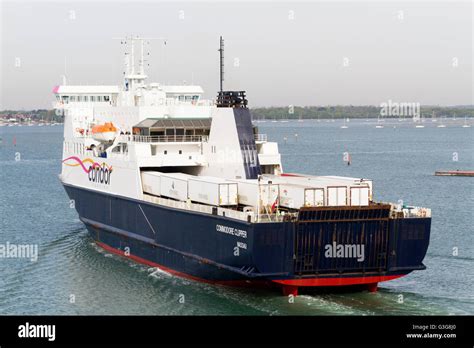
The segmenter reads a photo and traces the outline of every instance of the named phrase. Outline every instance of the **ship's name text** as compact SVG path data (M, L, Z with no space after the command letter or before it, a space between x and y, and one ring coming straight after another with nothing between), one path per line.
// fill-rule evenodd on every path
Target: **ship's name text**
M219 225L216 225L216 230L219 232L225 233L239 237L243 238L247 238L247 231L231 227L217 224Z

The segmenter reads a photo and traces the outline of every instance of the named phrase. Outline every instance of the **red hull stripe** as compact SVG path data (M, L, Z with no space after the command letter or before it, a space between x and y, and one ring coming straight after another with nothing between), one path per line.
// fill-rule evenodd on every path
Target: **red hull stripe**
M404 275L389 275L387 276L377 276L355 277L324 278L317 278L295 279L273 280L275 282L283 285L300 286L307 286L311 287L324 286L342 286L355 285L376 283L391 280L400 277Z
M153 267L156 267L160 269L173 275L188 279L208 283L213 283L212 281L196 277L183 273L173 270L161 265L142 258L131 254L127 256L124 253L124 251L111 247L101 242L96 241L97 245L106 250L113 253L126 258L131 259L139 263Z
M197 277L184 273L176 271L156 263L131 254L126 256L122 250L116 249L96 240L96 244L105 250L118 255L152 267L156 267L173 275L200 282L211 284L216 284L230 286L239 286L272 285L276 285L307 286L311 287L326 286L341 286L376 283L401 277L403 275L378 276L356 277L334 278L315 278L295 279L271 280L235 280L219 281L209 280Z
M96 244L105 250L123 257L148 266L157 268L171 274L182 278L209 284L217 284L231 286L250 286L252 282L245 280L240 280L218 281L210 280L193 276L185 273L179 272L159 264L142 258L131 254L127 256L124 253L124 251L111 247L101 242L96 241Z

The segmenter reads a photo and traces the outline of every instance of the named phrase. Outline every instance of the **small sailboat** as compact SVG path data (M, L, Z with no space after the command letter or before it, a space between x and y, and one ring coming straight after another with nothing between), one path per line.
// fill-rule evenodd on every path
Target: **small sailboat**
M377 122L377 126L376 124L375 128L384 128L383 124L381 124L382 120L381 121L380 117L379 115Z
M443 121L443 117L442 116L440 120L442 122L436 126L438 127L436 128L446 128L446 126Z
M469 128L472 127L468 124L467 123L467 117L465 117L464 121L464 125L463 123L462 128Z
M115 126L114 126L112 122L107 122L105 123L100 125L96 125L92 127L91 131L93 139L98 141L101 142L110 142L114 140L116 136L117 132L117 130Z
M415 128L424 128L426 127L422 124L424 121L423 116L420 112L420 117L418 120L414 115L413 119L415 123L418 123L415 126Z
M344 124L339 128L343 129L347 129L348 127L346 123L346 121L349 119L346 120L344 117Z

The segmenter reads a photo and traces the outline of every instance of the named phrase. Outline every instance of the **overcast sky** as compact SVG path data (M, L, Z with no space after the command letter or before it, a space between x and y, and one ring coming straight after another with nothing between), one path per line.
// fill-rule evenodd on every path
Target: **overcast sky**
M148 73L149 80L169 84L194 83L202 86L208 98L214 98L219 84L218 47L220 34L225 37L225 89L247 90L250 106L325 105L377 105L389 101L441 105L473 104L473 6L471 1L404 2L400 1L381 2L246 2L240 3L194 2L143 2L129 1L113 2L1 2L1 64L0 109L51 108L53 86L61 83L61 76L66 71L68 84L120 84L123 74L123 48L118 41L111 38L134 34L149 37L165 37L167 45L158 40L151 43Z

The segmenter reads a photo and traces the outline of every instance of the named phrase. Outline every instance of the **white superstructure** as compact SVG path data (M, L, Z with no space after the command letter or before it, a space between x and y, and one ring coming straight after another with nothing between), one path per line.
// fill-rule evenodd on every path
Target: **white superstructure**
M66 85L56 86L53 91L56 97L55 108L63 112L65 119L62 173L60 177L64 184L155 203L176 206L180 208L208 212L209 205L225 206L217 211L241 219L247 219L250 214L257 222L262 213L271 220L308 205L368 205L372 199L372 182L349 178L327 177L298 178L282 176L282 165L277 143L268 141L266 135L260 134L249 124L240 122L239 112L232 107L220 107L215 100L203 99L204 91L199 85L164 85L157 83L147 83L147 77L144 71L143 39L132 38L127 40L131 47L131 54L127 55L126 69L123 84L119 86L96 86ZM137 68L134 59L134 46L137 42L142 46L141 55ZM197 185L194 179L190 197L188 180L197 177L208 177ZM227 181L237 183L237 192L233 192L235 185L224 185ZM210 191L199 194L196 187ZM179 181L175 173L181 173ZM257 178L254 173L262 174Z

